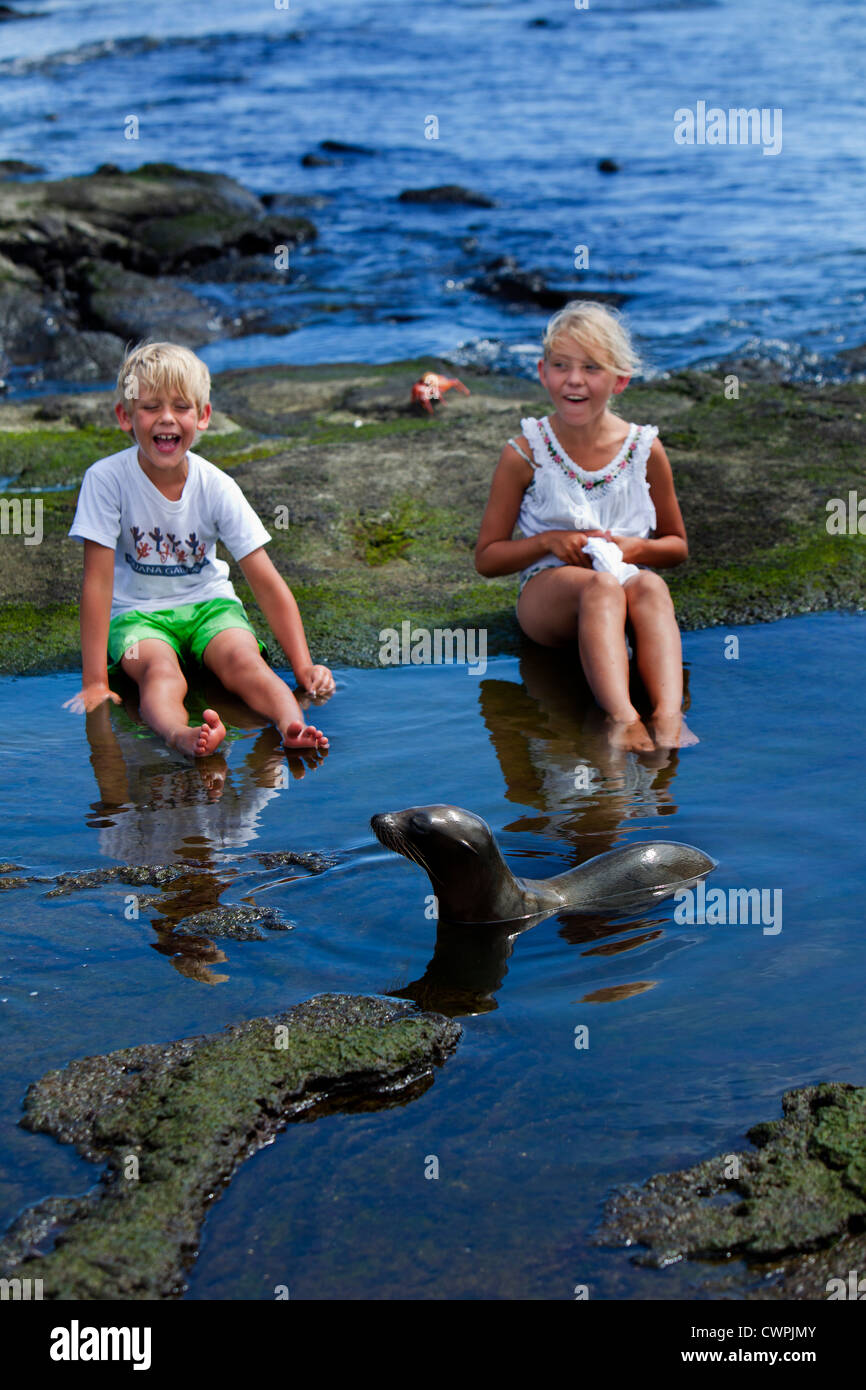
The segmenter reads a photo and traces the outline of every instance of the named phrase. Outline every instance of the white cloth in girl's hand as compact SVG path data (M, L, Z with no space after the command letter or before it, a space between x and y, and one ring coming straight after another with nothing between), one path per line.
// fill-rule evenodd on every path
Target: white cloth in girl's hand
M589 537L582 551L591 556L593 570L611 573L622 584L640 572L637 566L624 561L622 550L615 542L598 537Z

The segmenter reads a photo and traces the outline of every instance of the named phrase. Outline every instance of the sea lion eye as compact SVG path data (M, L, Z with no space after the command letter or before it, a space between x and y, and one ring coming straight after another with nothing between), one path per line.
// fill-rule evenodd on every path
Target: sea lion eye
M429 824L425 817L413 816L410 823L413 831L419 834L425 834L429 833Z

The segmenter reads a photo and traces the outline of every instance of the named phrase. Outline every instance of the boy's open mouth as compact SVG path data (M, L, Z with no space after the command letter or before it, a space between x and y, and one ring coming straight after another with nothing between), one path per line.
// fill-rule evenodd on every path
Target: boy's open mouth
M173 452L182 440L179 434L157 434L153 436L155 445L160 452L167 453Z
M585 396L567 395L566 394L565 399L572 403L583 403L589 398Z

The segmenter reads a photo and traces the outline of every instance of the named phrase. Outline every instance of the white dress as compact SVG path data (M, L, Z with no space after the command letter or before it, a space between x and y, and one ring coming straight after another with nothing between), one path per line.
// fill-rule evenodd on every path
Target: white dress
M656 528L656 515L646 476L647 459L658 430L655 426L630 424L628 434L619 451L604 469L593 471L583 469L567 455L553 432L547 416L540 420L531 417L521 420L522 431L530 446L534 476L521 501L517 524L523 536L532 536L548 530L609 530L615 534L645 538ZM530 578L543 569L565 564L550 552L521 572L521 591Z

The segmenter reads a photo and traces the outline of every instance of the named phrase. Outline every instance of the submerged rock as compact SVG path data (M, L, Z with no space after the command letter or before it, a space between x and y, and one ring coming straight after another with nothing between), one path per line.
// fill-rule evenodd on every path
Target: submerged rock
M398 196L398 200L405 203L438 204L454 204L473 207L492 208L496 206L495 202L484 195L459 185L442 185L424 189L410 189L402 191Z
M559 288L549 285L540 272L522 270L512 256L503 256L489 263L482 274L471 279L467 282L470 289L482 294L507 300L519 304L524 303L551 309L558 309L574 299L590 300L620 306L630 297L622 293L609 291L589 291L580 286Z
M286 866L297 866L306 869L313 874L319 874L334 866L337 862L336 858L311 851L304 852L282 851L256 853L253 857L267 869Z
M436 1014L416 1013L401 1002L380 997L321 995L274 1016L254 1019L216 1034L132 1048L72 1062L29 1087L22 1126L73 1145L88 1160L107 1164L99 1189L79 1198L50 1198L22 1215L0 1243L0 1275L43 1279L45 1299L162 1299L181 1294L185 1271L195 1258L201 1224L213 1199L245 1159L269 1142L291 1119L361 1105L368 1110L402 1103L431 1084L433 1070L453 1052L461 1035L459 1025Z
M116 881L135 886L164 886L188 875L191 871L190 866L172 865L147 865L141 866L119 865L73 873L62 873L50 879L34 878L32 882L53 882L56 886L44 896L51 898L62 896L77 891Z
M185 918L173 931L172 935L184 937L205 934L210 937L227 938L238 940L265 940L265 933L258 929L258 923L272 931L288 931L292 927L274 909L240 905L222 907L204 911Z
M758 1284L743 1296L827 1296L806 1291L808 1270L826 1280L828 1267L838 1274L839 1254L831 1247L843 1239L849 1260L852 1238L866 1260L866 1238L862 1234L866 1213L866 1089L842 1083L829 1083L787 1092L782 1099L783 1119L754 1126L747 1134L756 1149L719 1155L688 1169L651 1178L641 1189L626 1189L609 1200L596 1244L645 1246L645 1252L633 1257L635 1263L661 1268L682 1258L719 1260L732 1256L744 1257L757 1272ZM769 1289L760 1266L772 1261L774 1278Z

